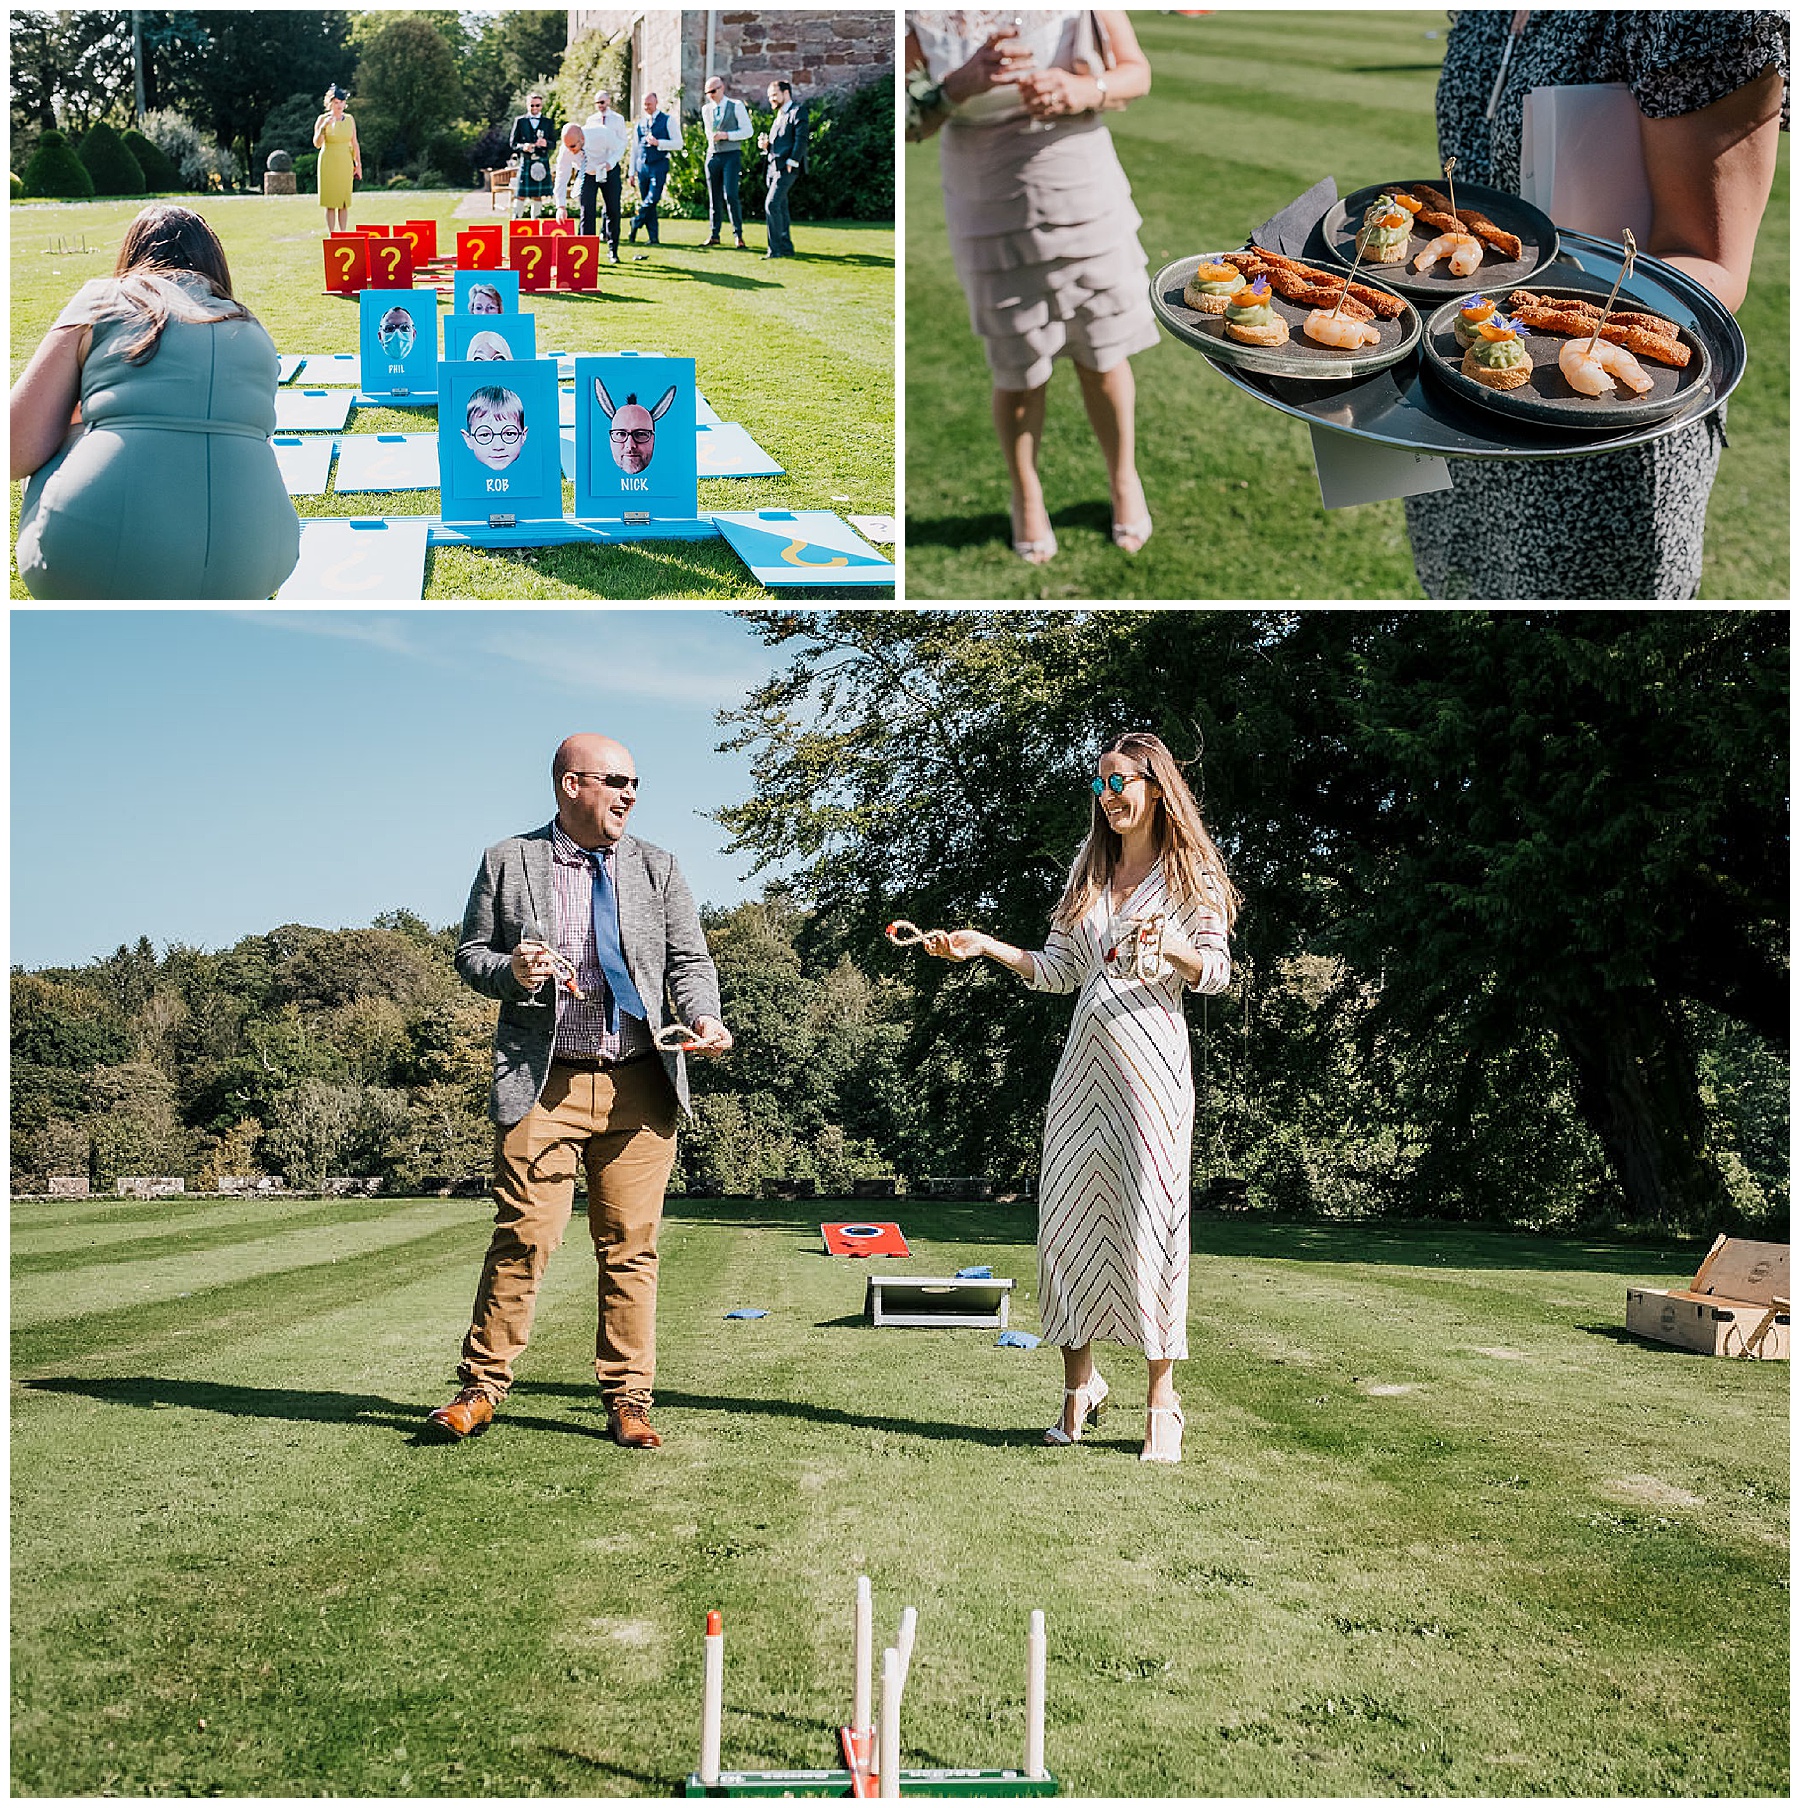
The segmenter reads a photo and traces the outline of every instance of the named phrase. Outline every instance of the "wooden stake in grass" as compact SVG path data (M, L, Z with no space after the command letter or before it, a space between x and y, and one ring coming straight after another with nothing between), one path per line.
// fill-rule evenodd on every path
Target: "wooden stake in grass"
M1045 1777L1044 1740L1047 1656L1047 1640L1044 1615L1041 1610L1032 1610L1029 1623L1027 1648L1025 1772L1028 1778L1037 1779Z
M890 1646L883 1653L880 1702L880 1723L877 1752L877 1766L880 1798L897 1799L900 1794L899 1722L901 1693L899 1653Z
M699 1774L701 1781L708 1786L716 1785L719 1779L722 1719L723 1655L722 1613L712 1609L706 1614L703 1675L702 1720Z
M853 1698L851 1728L857 1739L866 1741L871 1724L872 1604L871 1582L867 1576L858 1576L856 1584L853 1643Z

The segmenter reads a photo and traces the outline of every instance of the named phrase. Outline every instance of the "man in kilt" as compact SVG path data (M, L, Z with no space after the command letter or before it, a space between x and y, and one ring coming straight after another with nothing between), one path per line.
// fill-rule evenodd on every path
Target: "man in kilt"
M544 114L544 98L539 92L528 95L528 112L515 118L509 145L518 160L518 170L514 182L514 218L548 217L553 204L553 167L556 144L560 135L557 125Z

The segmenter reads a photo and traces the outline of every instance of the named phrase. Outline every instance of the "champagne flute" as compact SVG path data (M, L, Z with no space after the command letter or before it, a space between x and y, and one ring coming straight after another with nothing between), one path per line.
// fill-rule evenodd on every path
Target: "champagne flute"
M1035 71L1038 67L1034 51L1024 41L1024 21L1021 15L1015 15L1012 22L1015 41L1019 42L1023 55L1012 60L1015 76ZM1032 133L1046 132L1053 129L1053 122L1028 116L1024 129Z

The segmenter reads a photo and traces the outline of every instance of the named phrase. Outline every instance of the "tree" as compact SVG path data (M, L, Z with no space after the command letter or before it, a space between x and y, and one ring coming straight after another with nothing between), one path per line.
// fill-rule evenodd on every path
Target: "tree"
M434 136L458 116L461 105L461 86L456 57L440 31L418 15L397 15L381 26L363 47L356 77L359 129L367 163L398 164L425 154Z
M24 193L36 197L59 198L87 198L94 192L92 179L60 130L51 129L43 132L23 175Z
M330 81L344 79L349 18L343 11L260 10L151 15L161 28L152 34L159 102L187 113L246 164L269 112L298 91L320 96Z
M193 1151L192 1139L179 1121L173 1084L159 1070L142 1062L95 1069L89 1081L86 1125L91 1139L92 1180L102 1188L121 1175L186 1174Z
M162 194L179 191L183 186L179 168L160 147L135 128L122 134L122 141L132 154L142 172L147 193Z
M1117 729L1148 724L1179 750L1201 747L1228 855L1251 904L1237 941L1254 976L1304 952L1338 956L1359 996L1361 1060L1389 1063L1388 1128L1415 1149L1413 1206L1435 1204L1447 1184L1472 1198L1491 1193L1491 1151L1513 1150L1534 1114L1551 1145L1578 1119L1595 1140L1633 1217L1662 1225L1700 1225L1731 1217L1721 1123L1701 1099L1689 1012L1703 1002L1770 1038L1785 1034L1785 628L1777 614L1544 615L1307 613L858 615L758 616L765 641L794 649L789 666L726 718L755 759L756 796L722 813L737 848L802 868L809 898L858 937L872 937L884 915L984 923L1005 939L1035 946L1089 812L1083 785L1095 747ZM925 962L912 1048L928 1105L940 1106L945 1135L992 1166L1029 1156L1029 1113L972 1115L962 1097L1043 1098L1057 1041L1036 1002Z
M20 9L9 14L13 117L46 130L62 127L79 133L128 100L132 90L129 12L96 9L55 11Z
M555 95L562 120L584 121L591 109L592 89L580 97L564 97L557 78L564 65L569 16L567 10L523 10L476 18L479 29L463 60L465 106L470 119L495 124L507 113L513 95L536 84L542 87L548 101Z
M82 139L78 154L92 181L96 195L143 195L147 189L144 174L134 155L114 128L103 120L95 123Z

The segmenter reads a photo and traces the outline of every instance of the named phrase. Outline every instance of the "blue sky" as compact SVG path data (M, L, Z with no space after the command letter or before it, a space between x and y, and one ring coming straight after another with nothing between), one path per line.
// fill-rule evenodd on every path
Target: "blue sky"
M717 711L735 704L779 663L745 623L719 611L37 611L11 612L11 964L32 967L81 963L140 936L216 949L290 921L328 927L366 924L380 910L407 906L435 925L458 920L483 847L552 815L548 764L557 741L578 729L610 733L630 746L644 781L632 829L676 854L699 900L728 905L762 890L702 812L747 796L751 777L744 756L718 754Z

